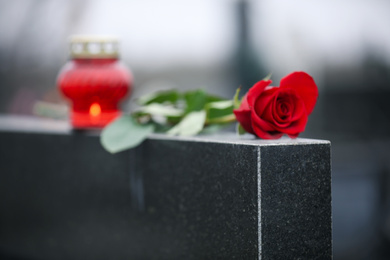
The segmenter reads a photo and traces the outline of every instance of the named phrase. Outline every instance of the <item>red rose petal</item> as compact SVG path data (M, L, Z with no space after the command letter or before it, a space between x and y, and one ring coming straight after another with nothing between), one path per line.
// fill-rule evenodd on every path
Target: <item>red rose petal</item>
M289 137L293 139L297 138L299 135L299 133L295 134L288 134Z
M291 118L291 122L292 121L300 120L298 119L305 115L308 116L305 105L303 101L303 100L298 97L296 97L294 103L295 104L294 111Z
M281 80L280 84L280 88L289 88L294 89L303 101L308 115L312 112L315 106L317 100L318 94L318 89L316 84L311 76L304 72L295 72L288 75Z
M263 80L258 82L249 90L242 103L239 109L234 110L237 119L246 131L254 134L263 139L275 139L279 138L284 134L288 134L291 138L295 138L305 129L309 114L313 111L318 95L318 90L316 85L311 76L304 72L295 72L288 75L281 80L280 87L275 87L269 86L272 82L269 80Z
M235 115L237 120L245 130L246 131L249 133L255 134L252 128L251 115L251 111L249 110L243 110L235 109L233 111Z
M307 115L305 106L301 98L299 97L294 89L279 89L275 98L272 102L272 106L268 106L266 109L266 113L261 117L269 123L273 125L274 130L283 133L294 135L298 134L304 130L307 122ZM277 108L282 105L284 106L284 112L279 108Z
M281 99L276 101L274 105L274 116L275 120L279 123L284 123L288 121L290 121L294 108L294 107L291 101L285 98Z
M303 101L294 89L288 88L284 88L286 89L280 89L280 91L278 94L278 101L277 103L281 102L287 104L288 104L291 109L289 112L290 117L289 118L290 122L298 120L304 114L306 114L306 110L305 105ZM276 112L276 106L275 108L275 114Z
M296 135L305 130L306 124L308 120L308 116L306 113L306 109L304 106L303 102L299 99L298 99L294 101L294 106L295 106L294 110L293 115L288 123L289 124L282 125L283 127L278 126L280 125L275 125L275 129L278 131L291 135Z
M287 127L291 122L291 118L294 111L295 106L294 103L293 98L289 96L284 93L280 92L273 105L273 109L272 112L275 124L279 127Z
M273 101L273 99L275 99L279 88L275 87L273 87L266 90L264 91L260 97L256 99L254 106L253 106L256 113L258 115L261 117L263 117L266 112L267 109Z
M262 80L258 82L254 85L254 86L250 88L247 95L247 99L249 106L250 107L252 108L254 106L257 99L263 93L265 88L270 84L273 82L270 80Z
M308 117L305 113L302 117L295 121L290 124L287 128L283 129L283 132L289 135L298 136L298 134L304 131L308 120Z
M255 113L253 109L252 110L251 116L252 120L252 128L255 134L259 137L263 139L276 139L280 138L283 134L284 133L277 132L273 126L268 122L262 119Z
M277 95L273 95L272 97L267 104L267 105L261 115L258 116L262 118L262 119L268 122L273 124L275 122L274 113L273 114L274 108L273 110L275 102L276 104Z
M241 110L250 110L249 103L248 105L247 97L248 93L246 93L242 99L242 101L239 108Z
M251 111L248 104L247 97L247 93L242 99L239 109L234 109L233 112L235 115L237 120L246 131L250 133L254 134L251 124Z

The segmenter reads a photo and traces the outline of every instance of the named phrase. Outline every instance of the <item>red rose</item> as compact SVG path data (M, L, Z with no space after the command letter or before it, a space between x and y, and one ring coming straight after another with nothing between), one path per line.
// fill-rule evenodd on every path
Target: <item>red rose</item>
M292 138L296 138L299 134L304 131L309 115L313 111L318 95L318 90L316 85L311 76L304 72L294 72L283 78L280 83L280 87L268 86L273 82L270 80L262 80L256 83L248 92L244 97L239 109L233 110L237 120L246 131L264 139L275 139L280 138L284 133Z

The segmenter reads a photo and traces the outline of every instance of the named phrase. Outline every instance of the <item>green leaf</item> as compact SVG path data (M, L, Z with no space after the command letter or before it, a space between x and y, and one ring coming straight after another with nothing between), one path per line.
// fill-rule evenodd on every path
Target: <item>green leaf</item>
M206 107L210 109L217 109L222 110L228 108L233 107L233 101L231 100L222 100L224 101L220 101L212 102L207 104Z
M202 111L198 111L192 112L187 115L175 126L168 131L167 134L173 135L188 136L196 135L197 134L203 129L206 118L206 113L203 109Z
M165 105L157 103L154 103L147 105L140 108L136 111L136 113L147 114L158 116L171 116L173 117L180 116L185 112L181 109L179 109L169 105Z
M160 91L144 95L137 99L137 103L141 105L147 105L153 103L163 103L167 102L174 103L180 98L180 93L176 90L168 90L164 91Z
M100 139L101 144L107 151L111 153L115 153L138 146L140 144L154 131L154 126L149 124L147 125L142 125L138 123L132 116L128 115L123 115L105 127L101 134Z
M239 99L239 93L241 89L241 85L236 91L233 99L234 109L238 109L240 107L241 103L241 101Z
M213 95L211 95L207 94L206 97L206 103L221 101L225 100L224 99L220 97Z
M202 134L213 134L220 131L230 125L231 124L213 124L211 125L210 125L206 127L204 127L204 129L199 133Z
M232 113L225 116L209 119L206 120L206 124L215 124L228 123L235 122L236 120L236 118L234 114Z
M154 132L157 133L166 133L170 128L171 130L171 126L170 126L163 124L153 123L155 128L154 127Z
M207 96L204 90L200 89L198 90L190 91L185 93L184 95L187 106L186 107L186 113L190 113L190 112L203 110L205 105L207 101Z
M272 76L272 72L270 72L266 77L261 80L270 80L271 76Z
M212 119L217 118L224 117L228 115L233 114L233 101L231 100L226 100L222 101L219 101L215 102L207 103L205 107L207 114L207 119Z
M247 133L245 129L244 129L240 123L239 124L238 122L236 131L238 135L242 135L246 133Z

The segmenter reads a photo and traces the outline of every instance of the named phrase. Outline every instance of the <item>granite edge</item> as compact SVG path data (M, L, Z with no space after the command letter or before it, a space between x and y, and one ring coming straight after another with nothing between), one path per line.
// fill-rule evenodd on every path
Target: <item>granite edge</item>
M273 140L268 140L260 139L248 134L241 136L239 136L231 132L227 133L222 131L222 133L211 135L183 136L175 136L164 134L152 134L147 138L150 140L175 141L191 142L216 143L238 145L265 146L292 145L330 144L330 141L326 140L300 138L292 139L285 136L279 139ZM67 121L62 120L46 119L37 117L25 116L0 115L0 132L13 132L33 134L47 133L48 134L59 134L70 135L74 133L78 133L90 136L99 136L101 131L96 129L74 130Z

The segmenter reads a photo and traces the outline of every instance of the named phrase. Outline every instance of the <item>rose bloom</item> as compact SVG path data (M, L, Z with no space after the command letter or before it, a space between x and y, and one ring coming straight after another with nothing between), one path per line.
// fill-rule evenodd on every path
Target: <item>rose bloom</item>
M296 138L299 134L304 131L309 115L313 111L318 95L318 90L316 85L311 76L304 72L293 72L282 79L279 87L268 86L273 82L270 80L261 80L254 85L243 98L240 108L233 110L237 120L246 131L264 139L279 139L284 133L292 138Z

